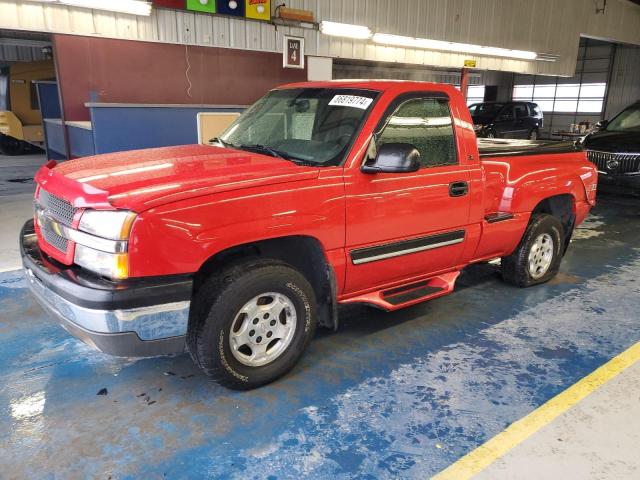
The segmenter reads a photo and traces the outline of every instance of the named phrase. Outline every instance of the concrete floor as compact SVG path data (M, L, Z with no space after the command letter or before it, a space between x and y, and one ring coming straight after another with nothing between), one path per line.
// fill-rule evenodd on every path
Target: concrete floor
M640 461L639 457L640 433L640 363L636 363L589 396L584 400L530 437L475 477L476 480L511 480L515 478L522 480L557 479L640 479Z
M339 332L321 332L298 367L283 380L253 392L231 392L212 383L193 366L187 355L141 360L112 358L92 351L68 336L30 299L20 272L0 273L0 473L8 478L429 478L640 340L640 284L637 277L640 270L640 202L604 197L586 224L578 231L558 277L547 285L521 290L502 284L494 266L473 266L463 273L453 295L395 313L384 313L362 307L342 308ZM637 445L640 417L636 414L639 391L636 368L630 369L491 466L483 478L523 478L538 467L538 478L638 478L639 459L629 455L629 445Z
M20 263L17 239L17 235L25 220L32 216L34 187L33 178L37 170L46 160L44 153L16 156L8 156L0 155L0 225L3 225L0 229L0 272L18 267Z

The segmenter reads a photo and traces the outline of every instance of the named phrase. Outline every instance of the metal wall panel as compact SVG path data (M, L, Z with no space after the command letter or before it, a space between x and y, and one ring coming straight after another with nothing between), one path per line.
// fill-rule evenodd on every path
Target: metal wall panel
M28 62L40 60L45 60L46 56L42 52L41 48L12 45L0 45L0 64L7 62Z
M290 0L287 6L315 11L317 19L367 25L375 31L404 35L557 54L560 58L555 62L524 61L487 57L477 57L479 70L501 70L542 75L573 75L575 68L580 33L602 39L640 45L640 7L630 2L620 0L608 2L605 15L596 14L592 2L583 0ZM467 55L380 46L368 42L324 36L315 31L284 27L276 28L271 24L155 8L150 17L139 17L17 0L0 0L0 28L42 31L174 43L182 43L267 51L282 51L282 34L305 36L307 53L312 55L431 65L459 68Z
M608 97L604 116L609 119L631 104L640 100L640 48L636 47L623 46L619 46L616 50Z

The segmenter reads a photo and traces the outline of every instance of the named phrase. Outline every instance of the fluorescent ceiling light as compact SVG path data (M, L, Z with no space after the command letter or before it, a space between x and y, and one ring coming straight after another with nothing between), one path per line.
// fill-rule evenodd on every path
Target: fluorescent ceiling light
M493 47L442 41L409 37L379 33L375 33L372 38L374 42L379 44L413 48L472 54L531 60L535 60L538 56L536 52L519 50L515 50Z
M355 25L325 21L320 22L320 30L324 35L337 36L358 39L369 39L372 34L371 30L365 26Z
M41 3L56 4L92 9L125 13L134 15L147 16L151 15L151 3L141 0L55 0L35 0Z

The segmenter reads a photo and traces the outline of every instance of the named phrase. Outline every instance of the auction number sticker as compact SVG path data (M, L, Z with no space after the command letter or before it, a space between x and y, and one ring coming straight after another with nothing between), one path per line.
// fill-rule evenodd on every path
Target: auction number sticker
M360 96L346 95L337 95L327 104L330 106L345 106L357 108L365 110L369 107L373 100L372 98L364 97Z

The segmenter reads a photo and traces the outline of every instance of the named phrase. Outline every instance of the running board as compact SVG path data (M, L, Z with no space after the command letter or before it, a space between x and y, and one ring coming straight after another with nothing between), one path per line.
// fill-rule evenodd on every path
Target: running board
M456 280L460 273L459 271L455 271L437 276L423 281L415 282L390 289L376 291L343 300L339 303L362 303L371 305L389 311L393 311L430 300L451 293L454 288Z

